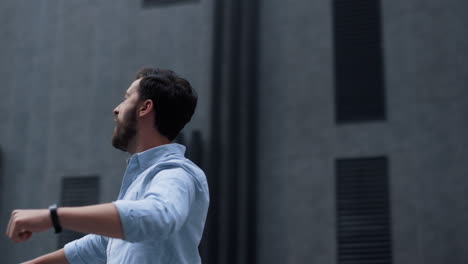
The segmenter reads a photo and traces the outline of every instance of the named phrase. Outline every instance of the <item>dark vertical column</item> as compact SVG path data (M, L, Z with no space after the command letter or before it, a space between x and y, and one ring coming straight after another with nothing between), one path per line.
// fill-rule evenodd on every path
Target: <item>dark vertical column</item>
M202 243L202 246L206 246L209 250L202 248L201 252L204 263L211 264L218 263L220 247L220 237L219 233L221 220L220 209L222 204L220 198L221 174L221 130L221 105L222 70L223 34L224 21L223 17L224 5L223 1L217 0L214 1L213 18L213 54L211 63L212 67L211 116L211 127L210 150L209 154L210 162L207 173L207 178L210 190L210 205ZM203 252L210 252L204 257Z
M257 134L258 76L258 56L257 52L258 44L258 1L252 0L239 1L241 5L236 16L240 20L236 23L240 26L239 34L241 51L239 65L239 87L242 104L237 105L240 117L240 128L239 138L241 142L239 154L240 169L237 179L239 179L238 202L239 227L237 242L239 246L238 251L238 259L237 263L256 263L256 211L257 199L256 195L257 183Z
M2 194L0 197L4 195L4 176L3 159L3 155L1 145L0 148L0 194ZM3 215L4 213L4 206L3 202L0 202L0 215Z
M255 250L256 245L255 228L256 199L255 195L256 183L256 142L257 68L257 1L248 0L230 1L215 1L215 23L213 67L212 118L211 159L210 172L211 204L208 222L208 228L216 232L210 232L210 250L214 251L209 263L255 263Z

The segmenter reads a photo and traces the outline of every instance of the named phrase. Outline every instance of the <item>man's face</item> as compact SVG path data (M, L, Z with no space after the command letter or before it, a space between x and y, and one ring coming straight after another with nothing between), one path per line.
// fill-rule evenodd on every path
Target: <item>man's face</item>
M137 117L138 97L138 93L137 91L139 83L139 80L135 80L127 90L125 94L124 99L114 110L114 114L115 126L113 133L112 140L112 144L114 147L123 151L127 151L129 144L134 138L137 132Z

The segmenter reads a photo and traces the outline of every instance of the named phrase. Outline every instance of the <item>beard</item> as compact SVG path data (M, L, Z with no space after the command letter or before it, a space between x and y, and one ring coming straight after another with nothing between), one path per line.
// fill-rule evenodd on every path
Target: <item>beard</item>
M137 123L136 112L137 107L136 106L126 111L128 112L122 113L123 117L121 122L117 119L115 127L112 138L112 145L116 148L126 152L128 148L130 142L135 136L137 131L136 127Z

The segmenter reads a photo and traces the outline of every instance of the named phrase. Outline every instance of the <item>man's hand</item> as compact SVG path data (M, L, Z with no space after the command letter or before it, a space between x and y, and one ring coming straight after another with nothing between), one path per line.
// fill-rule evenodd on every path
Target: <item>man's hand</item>
M52 223L50 218L48 209L40 209L38 210L14 210L11 215L8 225L7 229L6 234L10 239L16 242L23 242L29 239L32 235L32 233L45 231L52 227Z

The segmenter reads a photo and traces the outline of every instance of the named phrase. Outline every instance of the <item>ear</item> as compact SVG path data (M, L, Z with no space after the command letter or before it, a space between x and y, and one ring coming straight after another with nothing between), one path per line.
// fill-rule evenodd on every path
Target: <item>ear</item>
M141 117L148 115L154 107L152 100L150 100L148 99L143 102L139 108L138 116L139 115Z

